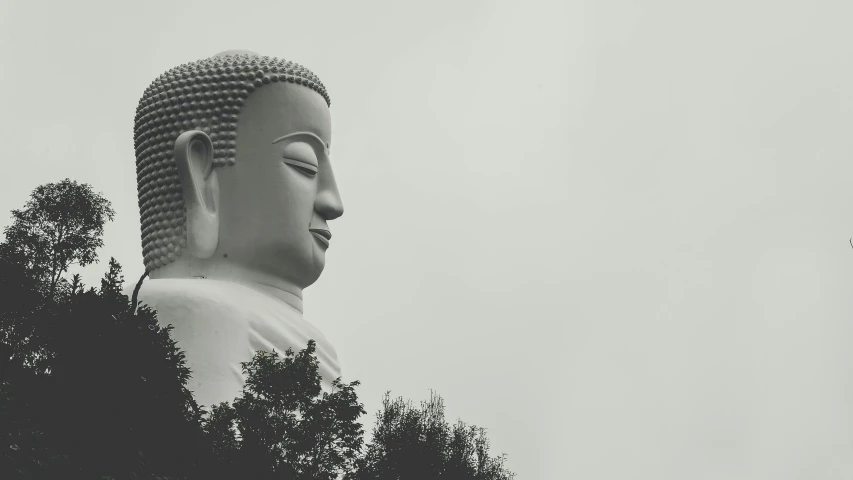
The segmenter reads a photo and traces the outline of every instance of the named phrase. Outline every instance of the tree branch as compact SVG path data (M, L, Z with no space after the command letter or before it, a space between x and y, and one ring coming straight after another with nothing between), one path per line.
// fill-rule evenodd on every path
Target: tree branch
M138 302L138 294L144 279L148 276L150 272L147 268L138 281L132 294L131 309L130 311L131 315L135 315Z

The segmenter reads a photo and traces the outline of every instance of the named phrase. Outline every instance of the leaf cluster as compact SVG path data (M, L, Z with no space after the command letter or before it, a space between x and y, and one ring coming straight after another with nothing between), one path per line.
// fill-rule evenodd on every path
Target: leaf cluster
M106 221L114 218L115 213L107 199L94 191L90 185L67 179L58 182L41 185L34 190L23 208L12 211L13 223L4 229L5 237L4 247L23 262L32 275L41 280L41 285L52 295L63 275L71 265L85 266L97 261L97 249L103 246L102 238Z
M516 475L505 468L506 455L494 457L489 454L490 447L485 429L466 424L459 419L452 427L445 419L443 398L432 392L429 400L422 402L419 408L400 397L392 400L389 392L384 396L382 409L377 413L372 442L356 463L356 471L346 476L346 480L428 480L442 479L465 480L512 480Z
M205 430L214 449L217 460L214 465L218 472L229 471L232 478L282 478L331 480L352 469L363 444L363 428L358 422L359 417L365 413L354 392L359 382L344 383L338 378L332 384L331 391L322 392L314 340L304 349L295 353L291 350L286 351L283 359L275 352L257 352L252 361L242 364L247 381L241 396L231 404L223 403L214 407Z

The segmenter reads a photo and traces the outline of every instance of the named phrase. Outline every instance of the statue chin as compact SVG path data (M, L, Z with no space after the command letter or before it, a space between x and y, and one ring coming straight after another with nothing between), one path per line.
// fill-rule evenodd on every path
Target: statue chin
M295 352L306 347L309 340L315 340L323 391L330 391L332 381L341 376L336 351L322 333L303 319L301 311L286 301L266 291L230 281L205 279L174 278L146 279L139 292L139 302L156 310L160 326L173 325L171 336L185 353L187 366L192 371L188 385L199 405L209 408L221 402L232 402L240 393L245 383L240 362L249 362L257 351L274 351L283 357L286 350L291 349ZM125 292L130 296L132 288Z

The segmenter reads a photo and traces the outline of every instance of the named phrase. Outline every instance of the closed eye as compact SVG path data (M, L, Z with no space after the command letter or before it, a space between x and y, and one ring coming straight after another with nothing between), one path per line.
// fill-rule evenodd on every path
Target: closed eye
M290 158L285 158L284 162L302 173L311 177L317 175L318 171L317 167L309 163L297 160Z

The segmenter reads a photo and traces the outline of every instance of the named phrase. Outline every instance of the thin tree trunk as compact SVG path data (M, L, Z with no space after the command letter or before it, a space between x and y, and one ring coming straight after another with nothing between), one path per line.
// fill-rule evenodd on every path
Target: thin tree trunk
M138 281L136 285L132 295L131 308L131 314L135 315L138 302L138 294L144 279L148 276L150 272L146 269L145 271Z
M53 247L54 254L52 260L52 270L50 296L53 299L55 295L56 284L58 283L58 279L62 272L61 263L57 257L59 257L59 244L62 242L65 232L60 228L56 242Z

